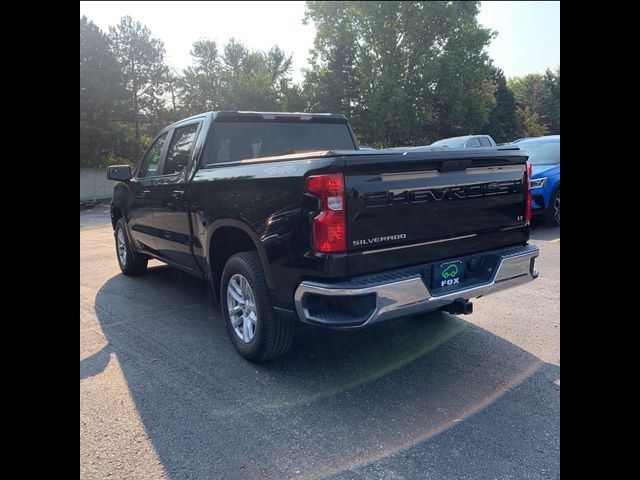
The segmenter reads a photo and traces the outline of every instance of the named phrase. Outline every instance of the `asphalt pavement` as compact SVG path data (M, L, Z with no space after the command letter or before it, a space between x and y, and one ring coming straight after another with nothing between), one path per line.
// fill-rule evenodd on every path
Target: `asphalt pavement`
M534 224L531 241L541 248L537 264L541 277L529 284L474 300L474 314L461 316L439 313L378 324L362 331L340 332L301 326L292 350L282 358L258 366L237 356L205 283L154 260L144 277L123 277L118 268L107 207L80 211L80 473L82 479L260 479L318 478L351 479L559 479L559 432L560 348L559 287L560 229Z

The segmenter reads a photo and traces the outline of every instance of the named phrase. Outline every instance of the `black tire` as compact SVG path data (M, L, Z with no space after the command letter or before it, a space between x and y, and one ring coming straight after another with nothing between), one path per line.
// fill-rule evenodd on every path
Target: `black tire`
M148 256L133 251L127 232L126 226L123 218L120 218L117 222L114 234L116 249L116 254L120 268L123 274L129 276L134 276L142 274L146 271L148 263ZM121 257L120 252L121 247L125 249L124 260ZM121 231L123 237L119 237Z
M293 319L280 317L273 309L263 273L257 252L242 252L231 257L226 263L222 275L220 290L221 307L228 333L237 351L246 359L253 362L260 362L280 356L288 351L293 342L295 330L295 324ZM251 288L257 315L253 338L247 343L236 333L229 313L227 293L230 280L236 274L242 275Z
M554 193L551 200L551 203L548 210L547 217L549 223L554 226L559 227L560 225L560 187Z

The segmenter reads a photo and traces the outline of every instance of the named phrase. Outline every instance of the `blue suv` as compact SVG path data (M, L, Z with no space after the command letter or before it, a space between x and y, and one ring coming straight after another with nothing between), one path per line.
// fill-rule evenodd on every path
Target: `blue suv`
M555 226L560 226L560 135L554 135L520 140L517 144L521 150L525 150L529 155L529 161L532 166L531 186L532 194L532 215L543 215Z

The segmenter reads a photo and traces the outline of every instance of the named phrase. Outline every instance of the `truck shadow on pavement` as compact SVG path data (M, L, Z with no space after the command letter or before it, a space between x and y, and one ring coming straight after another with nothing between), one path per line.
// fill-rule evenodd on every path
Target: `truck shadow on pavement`
M544 362L507 341L456 316L440 313L378 324L361 331L339 332L300 325L293 349L283 357L261 365L253 365L237 355L205 283L170 267L151 267L143 277L129 278L120 274L108 280L96 293L95 312L108 346L81 361L81 379L89 379L109 368L120 368L142 423L169 478L234 478L387 477L390 472L405 478L524 478L551 478L559 475L559 367Z

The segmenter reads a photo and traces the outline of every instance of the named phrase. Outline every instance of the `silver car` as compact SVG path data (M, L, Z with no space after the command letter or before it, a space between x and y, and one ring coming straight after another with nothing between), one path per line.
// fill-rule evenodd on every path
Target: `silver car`
M439 140L431 144L430 146L435 147L468 148L489 147L496 147L497 145L491 136L487 135L466 135L468 136L453 137Z

